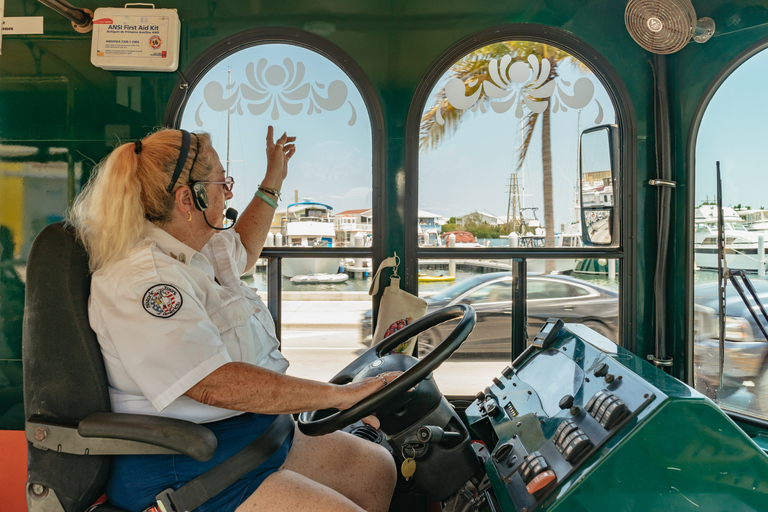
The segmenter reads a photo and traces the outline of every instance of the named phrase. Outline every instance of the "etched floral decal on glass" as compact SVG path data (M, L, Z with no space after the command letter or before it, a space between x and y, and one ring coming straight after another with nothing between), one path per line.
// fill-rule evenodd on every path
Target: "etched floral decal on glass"
M540 59L531 54L524 60L513 61L512 55L505 55L501 59L491 58L488 64L488 77L481 81L476 78L469 79L466 83L459 77L449 78L444 87L446 100L454 109L486 112L486 100L494 112L499 114L507 112L514 107L514 115L521 120L525 114L525 107L534 114L539 114L545 111L552 101L551 112L565 111L569 108L579 110L593 102L595 87L593 81L585 76L577 78L573 84L559 76L549 80L551 69L550 61L545 58ZM598 100L594 99L597 110L595 124L600 124L603 119L603 109ZM445 122L442 113L442 108L438 108L435 117L436 122L442 126Z
M245 67L246 82L223 84L217 81L208 82L204 87L203 93L204 101L200 103L195 112L195 122L200 128L204 125L199 111L205 106L216 112L227 112L242 116L247 112L254 116L259 116L269 113L271 119L277 121L283 113L294 116L303 113L307 115L321 114L325 111L336 111L347 105L350 111L349 126L355 125L357 118L356 110L348 98L348 87L342 80L334 80L327 84L308 79L305 63L285 57L281 63L274 63L266 58L261 58L255 63L250 61Z

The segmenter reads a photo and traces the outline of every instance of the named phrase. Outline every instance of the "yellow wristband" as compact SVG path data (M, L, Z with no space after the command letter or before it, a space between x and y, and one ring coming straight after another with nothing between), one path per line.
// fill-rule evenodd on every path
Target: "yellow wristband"
M278 204L277 202L260 190L259 190L255 193L255 197L259 198L265 202L270 206L275 209L277 208Z

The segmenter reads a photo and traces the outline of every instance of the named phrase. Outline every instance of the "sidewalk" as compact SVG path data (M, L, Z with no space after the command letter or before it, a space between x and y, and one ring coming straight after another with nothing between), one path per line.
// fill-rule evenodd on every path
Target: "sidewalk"
M359 328L364 314L371 308L371 301L354 301L350 300L338 301L316 300L287 300L282 302L282 325L283 329L294 328Z

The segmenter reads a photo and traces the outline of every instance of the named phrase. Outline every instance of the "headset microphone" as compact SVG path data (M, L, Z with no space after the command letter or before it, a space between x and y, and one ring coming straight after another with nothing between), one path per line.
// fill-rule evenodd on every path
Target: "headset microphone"
M204 219L207 225L213 229L222 231L225 230L230 229L234 226L238 216L238 211L233 208L228 208L225 213L225 218L231 221L230 225L226 227L216 227L210 224L206 217L205 210L203 213Z

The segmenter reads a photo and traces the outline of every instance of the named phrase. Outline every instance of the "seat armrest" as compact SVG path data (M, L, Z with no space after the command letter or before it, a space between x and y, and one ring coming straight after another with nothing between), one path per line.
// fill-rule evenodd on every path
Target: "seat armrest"
M26 426L26 437L36 448L56 450L61 452L88 455L151 454L163 454L174 453L187 455L199 461L210 460L217 447L216 436L208 429L200 425L183 420L146 415L101 412L92 414L75 424L70 424L37 416L29 417Z
M211 458L217 447L217 438L207 427L184 420L155 416L132 414L108 413L92 413L81 421L78 427L78 433L85 438L99 437L103 438L128 440L165 447L190 456L198 460L207 460Z

